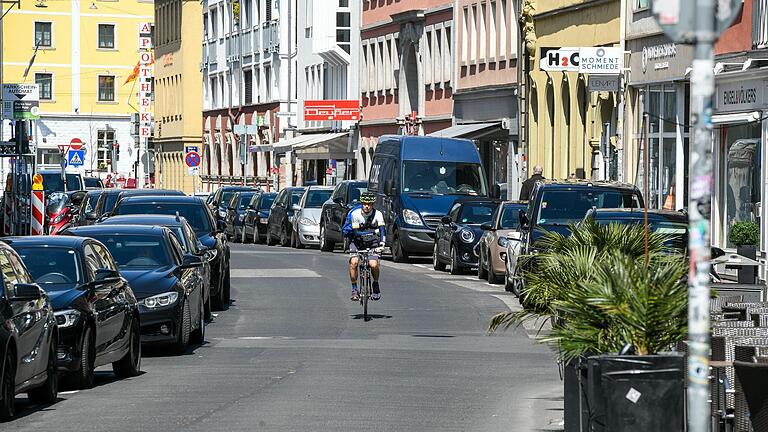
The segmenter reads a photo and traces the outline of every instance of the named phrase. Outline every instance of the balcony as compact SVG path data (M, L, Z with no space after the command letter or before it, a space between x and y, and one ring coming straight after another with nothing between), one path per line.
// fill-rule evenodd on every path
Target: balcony
M262 23L262 51L266 53L278 53L280 44L279 23L273 20L273 21Z
M768 0L753 0L753 11L752 15L753 19L752 38L752 45L753 49L759 49L768 48Z

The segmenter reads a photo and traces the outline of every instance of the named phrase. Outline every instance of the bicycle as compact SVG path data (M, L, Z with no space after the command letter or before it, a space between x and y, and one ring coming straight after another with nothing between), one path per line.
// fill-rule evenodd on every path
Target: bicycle
M358 282L360 302L363 308L363 318L365 322L370 320L368 313L368 302L372 292L372 276L369 261L370 259L371 249L357 250L358 264Z

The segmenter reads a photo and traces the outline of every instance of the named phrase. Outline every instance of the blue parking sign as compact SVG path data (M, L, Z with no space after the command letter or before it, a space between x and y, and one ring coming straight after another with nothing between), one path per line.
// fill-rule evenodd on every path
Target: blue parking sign
M67 154L67 164L74 167L78 167L84 165L85 151L81 149L82 150L69 150Z

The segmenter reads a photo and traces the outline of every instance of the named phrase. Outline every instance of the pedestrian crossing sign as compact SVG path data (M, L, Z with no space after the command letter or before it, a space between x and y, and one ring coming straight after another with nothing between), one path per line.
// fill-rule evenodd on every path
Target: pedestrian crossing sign
M84 164L84 160L85 150L69 150L67 156L67 165L75 167L81 166Z

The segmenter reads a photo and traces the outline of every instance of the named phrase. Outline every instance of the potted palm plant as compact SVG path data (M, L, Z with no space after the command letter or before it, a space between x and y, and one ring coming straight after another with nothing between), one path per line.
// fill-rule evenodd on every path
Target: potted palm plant
M664 245L666 236L649 233L646 253L646 232L643 226L601 225L587 221L572 228L568 237L553 233L546 234L537 246L544 252L529 258L523 295L528 308L522 312L499 314L492 319L491 330L509 327L531 318L549 317L553 321L552 332L539 340L551 345L572 375L580 375L587 388L587 401L579 403L588 407L587 412L579 415L580 408L572 405L584 399L582 385L574 386L574 379L565 381L566 430L608 430L613 431L682 430L683 376L682 356L659 354L686 337L687 288L683 278L687 271L686 258L669 254ZM589 365L577 372L576 364Z

